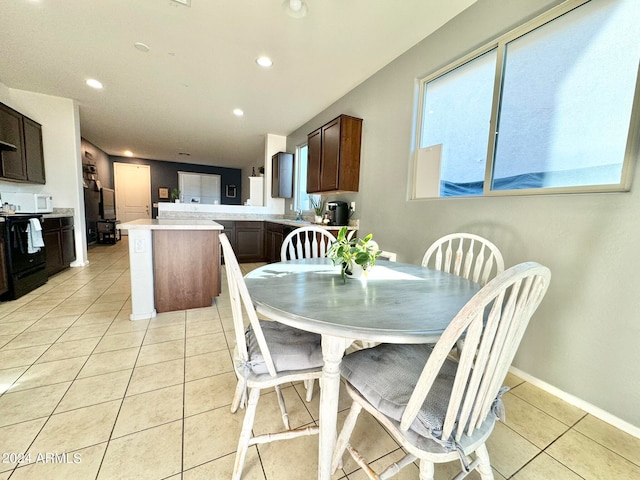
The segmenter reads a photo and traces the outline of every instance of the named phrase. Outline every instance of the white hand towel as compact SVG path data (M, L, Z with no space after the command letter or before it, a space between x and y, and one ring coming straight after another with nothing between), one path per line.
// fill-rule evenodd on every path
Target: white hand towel
M35 253L39 251L41 247L45 247L42 235L42 228L39 219L35 218L29 219L29 225L27 226L28 242L28 248L27 250L29 254Z

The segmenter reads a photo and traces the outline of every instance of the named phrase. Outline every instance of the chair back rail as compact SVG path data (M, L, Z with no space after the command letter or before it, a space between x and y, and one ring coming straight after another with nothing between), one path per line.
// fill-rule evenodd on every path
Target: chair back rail
M226 234L222 233L219 236L224 255L226 273L227 273L236 341L238 353L243 361L247 361L249 357L246 340L244 333L245 331L243 311L244 305L244 311L247 315L257 342L264 359L267 370L271 376L276 376L276 370L265 338L263 333L254 307L235 254Z
M529 321L545 294L550 281L550 269L533 262L528 262L514 266L492 280L469 301L458 313L435 346L424 368L402 417L401 428L406 431L414 421L441 368L452 348L464 333L465 337L443 427L442 439L460 441L463 435L471 435L484 421L492 408Z
M483 285L487 283L492 277L504 271L504 260L499 250L492 242L477 235L465 233L454 233L443 237L435 241L427 250L422 261L422 266L429 267L469 279Z
M286 236L281 247L281 261L306 258L314 258L323 257L331 245L336 239L330 232L323 228L314 226L296 228Z

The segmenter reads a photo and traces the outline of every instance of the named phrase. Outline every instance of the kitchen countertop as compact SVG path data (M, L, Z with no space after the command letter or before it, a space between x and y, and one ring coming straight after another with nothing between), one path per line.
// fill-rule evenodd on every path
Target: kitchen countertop
M123 230L223 230L223 226L212 220L184 219L140 219L129 222L117 224L115 228Z
M297 227L316 226L324 228L328 230L336 231L340 230L343 226L337 226L321 224L317 224L312 222L302 220L282 219L264 219L264 221ZM347 226L347 230L356 230L359 228L356 226Z

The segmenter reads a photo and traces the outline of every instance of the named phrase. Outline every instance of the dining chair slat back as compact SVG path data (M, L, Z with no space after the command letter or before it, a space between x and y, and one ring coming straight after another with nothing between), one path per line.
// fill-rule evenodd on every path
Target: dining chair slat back
M504 271L504 260L499 250L492 242L478 235L466 233L454 233L442 237L434 242L427 250L422 261L422 266L432 268L466 278L484 285L492 278Z
M289 233L283 241L281 249L281 261L308 258L315 258L324 257L327 251L331 245L336 239L329 231L321 227L312 226L298 228Z
M470 461L468 456L475 452L475 458L468 466L469 470L477 468L483 480L493 479L485 442L491 433L501 405L502 385L530 319L541 302L548 288L551 275L549 269L535 262L528 262L514 266L487 283L458 313L434 346L384 344L345 356L342 365L342 373L346 380L347 391L355 402L339 436L333 462L334 468L338 465L345 449L357 455L357 451L348 442L359 412L363 407L378 419L407 452L407 460L420 459L420 480L433 480L434 463L446 462L460 458L463 463ZM407 366L413 373L394 374L390 363L392 359L410 358L424 358L423 366ZM450 357L451 349L463 335L465 339L458 362ZM413 388L412 393L398 404L398 393ZM381 390L378 385L388 385L389 395L377 396ZM393 411L385 408L390 404L401 406ZM378 478L389 478L384 473Z

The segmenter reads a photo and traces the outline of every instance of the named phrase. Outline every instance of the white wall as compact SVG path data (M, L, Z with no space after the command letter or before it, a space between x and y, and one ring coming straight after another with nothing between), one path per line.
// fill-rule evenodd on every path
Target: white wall
M84 265L87 261L87 250L85 228L80 149L80 131L78 106L74 100L8 88L0 82L0 101L11 107L42 125L43 145L45 164L46 185L37 185L0 181L0 191L21 192L45 192L53 195L53 208L74 208L74 214L76 249L77 260L71 265Z
M288 151L305 142L309 132L342 113L364 118L360 191L341 198L356 201L362 234L372 232L383 249L398 252L398 261L418 263L431 242L445 234L457 231L473 232L488 237L501 249L508 267L531 259L546 265L552 270L551 288L529 327L514 363L517 368L636 427L640 427L640 322L638 294L640 290L640 258L637 245L640 240L640 186L637 173L630 193L609 194L421 200L407 202L407 192L417 86L416 80L444 66L559 2L555 0L523 0L516 2L497 0L479 0L476 4L387 66L288 137Z

